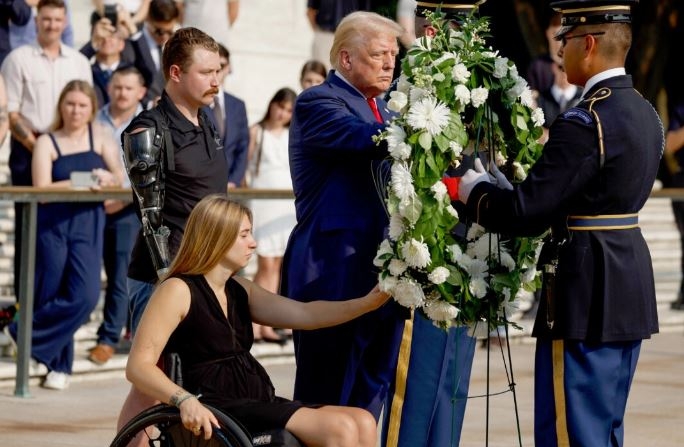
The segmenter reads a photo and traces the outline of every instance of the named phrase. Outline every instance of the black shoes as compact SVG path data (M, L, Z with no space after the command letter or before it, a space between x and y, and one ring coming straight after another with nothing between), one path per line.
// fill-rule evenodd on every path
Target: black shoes
M18 304L13 304L1 309L0 310L0 330L1 330L12 322L15 318L17 314L19 306Z

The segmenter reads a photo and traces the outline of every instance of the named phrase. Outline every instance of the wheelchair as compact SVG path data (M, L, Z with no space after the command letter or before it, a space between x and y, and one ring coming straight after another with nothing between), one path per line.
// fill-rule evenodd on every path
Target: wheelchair
M205 440L203 436L196 436L182 425L179 409L166 404L158 404L140 413L126 424L117 434L109 447L126 447L133 438L142 433L150 447L303 447L295 437L286 430L272 430L251 435L241 424L230 416L208 405L205 405L216 417L220 424L219 428L214 428L211 439Z

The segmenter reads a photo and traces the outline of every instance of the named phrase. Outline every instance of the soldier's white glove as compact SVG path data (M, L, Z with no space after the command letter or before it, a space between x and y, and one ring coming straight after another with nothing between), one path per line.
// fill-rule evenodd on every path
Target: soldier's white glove
M464 175L461 178L458 191L459 195L459 200L464 203L467 203L468 198L473 189L478 183L483 182L491 183L489 176L485 170L480 159L476 158L474 162L474 169L468 169Z
M513 186L503 173L501 173L494 161L490 161L490 169L491 173L494 178L493 182L498 188L508 190L513 190Z

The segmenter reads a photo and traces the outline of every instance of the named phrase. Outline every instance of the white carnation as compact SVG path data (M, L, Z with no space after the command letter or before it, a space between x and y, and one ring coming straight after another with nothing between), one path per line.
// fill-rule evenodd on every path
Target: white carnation
M461 247L457 244L452 244L454 245L449 245L447 248L450 254L451 254L451 258L452 262L458 262L459 259L463 254Z
M379 280L379 289L384 292L392 294L394 289L398 282L398 278L391 276L387 276L384 278L380 277L383 275L380 275Z
M509 62L508 58L503 57L499 57L495 59L495 66L493 76L500 79L504 77L508 74L508 62Z
M423 308L426 315L430 320L444 322L453 320L457 317L459 313L459 309L452 305L446 302L440 300L436 300L431 302Z
M470 292L477 298L484 298L487 292L488 285L486 281L482 278L474 278L470 280L469 288Z
M481 235L485 233L485 228L476 223L473 223L469 229L466 236L467 240L474 240L481 236Z
M404 234L405 228L401 214L395 213L390 216L389 224L389 228L388 235L391 240L396 241Z
M388 108L395 112L400 113L408 103L408 96L403 92L396 90L390 93L390 98L388 102Z
M397 302L403 306L414 309L423 306L425 300L425 296L421 286L411 279L401 278L403 279L398 280L392 289L392 295Z
M500 250L500 259L499 261L501 265L507 268L509 272L513 271L516 267L516 263L512 256L506 251L502 250Z
M488 98L489 90L483 87L479 87L471 90L471 97L472 105L477 108L484 104Z
M394 276L399 276L406 271L407 267L407 264L399 259L394 258L390 262L388 268L389 272Z
M464 85L460 84L455 87L454 93L456 100L464 106L469 104L471 99L470 90Z
M482 279L486 277L488 273L488 264L484 260L478 259L470 259L465 269L472 279ZM466 255L461 257L462 262Z
M441 180L433 184L430 189L432 192L434 197L438 202L442 202L448 191L446 186Z
M522 92L520 95L520 100L523 105L529 108L532 108L536 106L536 101L535 103L534 97L531 90L527 86Z
M391 188L393 193L402 201L407 201L412 199L416 193L413 185L413 181L409 168L403 163L396 162L392 164L391 171Z
M486 233L474 241L468 244L468 254L477 259L485 260L491 255L497 253L499 240L498 235L493 233Z
M442 266L438 266L433 271L428 274L428 280L434 284L441 284L445 282L450 275L450 271L446 268Z
M385 138L390 149L390 150L397 147L400 144L404 143L406 139L406 134L403 128L395 124L391 124L391 125L387 127L387 134Z
M510 101L515 101L528 87L527 81L521 77L517 77L515 85L505 93Z
M533 111L531 116L532 120L536 127L542 127L545 121L545 117L542 109L538 107L533 110Z
M407 118L407 123L415 129L424 129L428 131L430 135L437 135L445 128L449 121L450 110L444 103L440 102L435 98L429 97L425 97L410 107Z
M411 238L402 245L401 252L403 258L409 266L417 268L424 268L431 263L430 255L428 245L421 240L421 241Z
M462 156L463 148L460 144L454 141L450 141L449 146L452 151L455 158L459 158Z
M409 96L409 103L412 105L418 102L425 97L427 97L431 94L428 90L421 88L417 87L413 87L410 89Z
M470 76L470 72L464 64L458 63L453 67L452 72L452 76L453 80L461 84L467 82Z
M404 161L408 159L411 154L412 149L410 145L406 143L402 142L394 147L388 147L389 155L396 160Z

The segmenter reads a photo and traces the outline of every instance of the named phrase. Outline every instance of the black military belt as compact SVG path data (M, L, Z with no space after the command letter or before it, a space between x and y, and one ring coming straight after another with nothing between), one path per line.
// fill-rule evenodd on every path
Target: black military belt
M567 228L574 231L609 230L618 230L638 228L638 214L634 213L632 214L600 215L590 216L568 216L567 223Z

